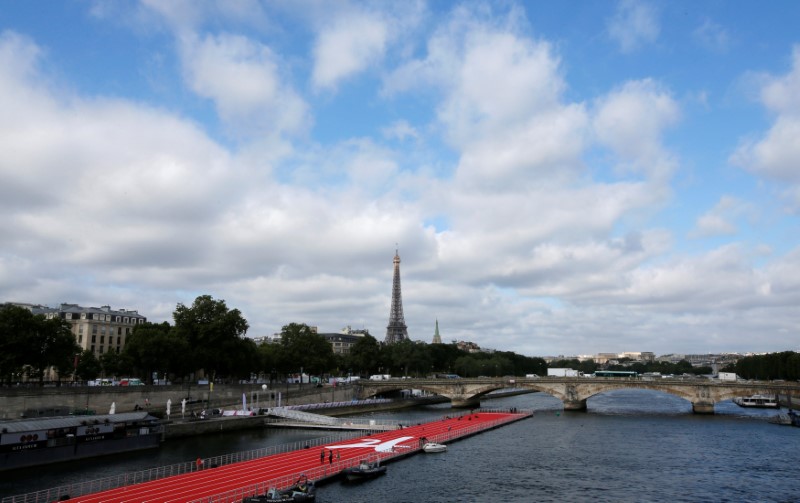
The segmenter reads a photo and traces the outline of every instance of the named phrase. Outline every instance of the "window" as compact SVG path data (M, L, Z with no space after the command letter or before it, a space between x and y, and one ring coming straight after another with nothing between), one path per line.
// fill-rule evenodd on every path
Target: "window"
M95 345L91 345L90 351L91 350L93 352L95 352Z
M118 327L118 335L121 335L122 333L122 327Z
M82 343L82 334L79 334L77 342L80 344Z
M92 326L92 332L93 334L97 334L98 330L98 326L94 324Z
M96 342L96 335L92 335L91 342L94 343Z
M115 318L115 322L119 323L121 321L121 317L120 316L116 316Z
M72 319L72 313L65 313L65 319L70 320Z
M80 319L85 320L87 315L85 314L87 313L81 313L81 315Z
M129 317L124 317L124 319L123 323L125 324L129 324Z
M101 335L100 339L100 343L103 344L104 344L105 340L105 336L103 335Z
M99 354L103 354L104 350L103 346L100 346L98 352Z

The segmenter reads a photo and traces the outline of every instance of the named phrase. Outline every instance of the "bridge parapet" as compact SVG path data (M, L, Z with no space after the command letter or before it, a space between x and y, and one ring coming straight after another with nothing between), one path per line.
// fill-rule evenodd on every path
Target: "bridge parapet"
M634 379L573 377L549 378L489 378L467 379L421 379L368 381L360 383L359 398L365 398L387 392L404 389L418 389L449 398L453 407L479 407L481 397L492 391L511 388L520 388L547 393L561 400L566 410L585 410L587 399L597 394L619 389L644 389L668 393L685 399L692 404L694 412L700 414L713 414L715 403L739 396L763 394L790 396L800 402L800 383L742 382L730 382L695 379L691 380L671 379L652 380Z

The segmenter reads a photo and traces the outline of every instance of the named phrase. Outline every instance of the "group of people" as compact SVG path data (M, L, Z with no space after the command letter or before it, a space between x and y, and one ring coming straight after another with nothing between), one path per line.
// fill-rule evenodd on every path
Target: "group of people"
M334 454L334 450L330 449L328 454L329 464L333 464ZM325 449L324 447L321 451L320 456L320 460L321 464L324 464L326 455ZM338 462L340 459L340 453L337 449L336 454L336 458Z

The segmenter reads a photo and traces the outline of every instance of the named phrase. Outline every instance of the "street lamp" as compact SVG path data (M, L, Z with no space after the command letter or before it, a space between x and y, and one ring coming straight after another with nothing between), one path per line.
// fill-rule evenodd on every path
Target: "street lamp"
M262 384L261 388L263 393L265 393L267 389L267 385L266 384ZM260 411L260 398L259 400L259 405L258 403L259 413Z

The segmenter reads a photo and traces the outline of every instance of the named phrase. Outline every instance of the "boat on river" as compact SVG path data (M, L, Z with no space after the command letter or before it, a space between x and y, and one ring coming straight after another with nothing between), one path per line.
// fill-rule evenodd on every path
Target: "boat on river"
M314 483L303 476L295 485L285 490L280 491L275 488L270 488L266 494L249 497L242 500L242 503L302 503L315 501L316 493L316 487Z
M761 408L778 408L779 404L777 398L772 395L755 394L747 397L737 397L733 399L733 402L742 407Z
M361 460L358 465L344 469L342 472L347 482L357 482L373 478L385 474L387 470L386 466L380 465L379 461L375 460L376 461Z
M5 421L0 421L0 471L75 460L159 447L163 436L162 426L159 419L143 411L108 415L64 416Z
M443 444L432 442L427 442L422 446L423 451L427 453L437 453L446 452L447 446Z

